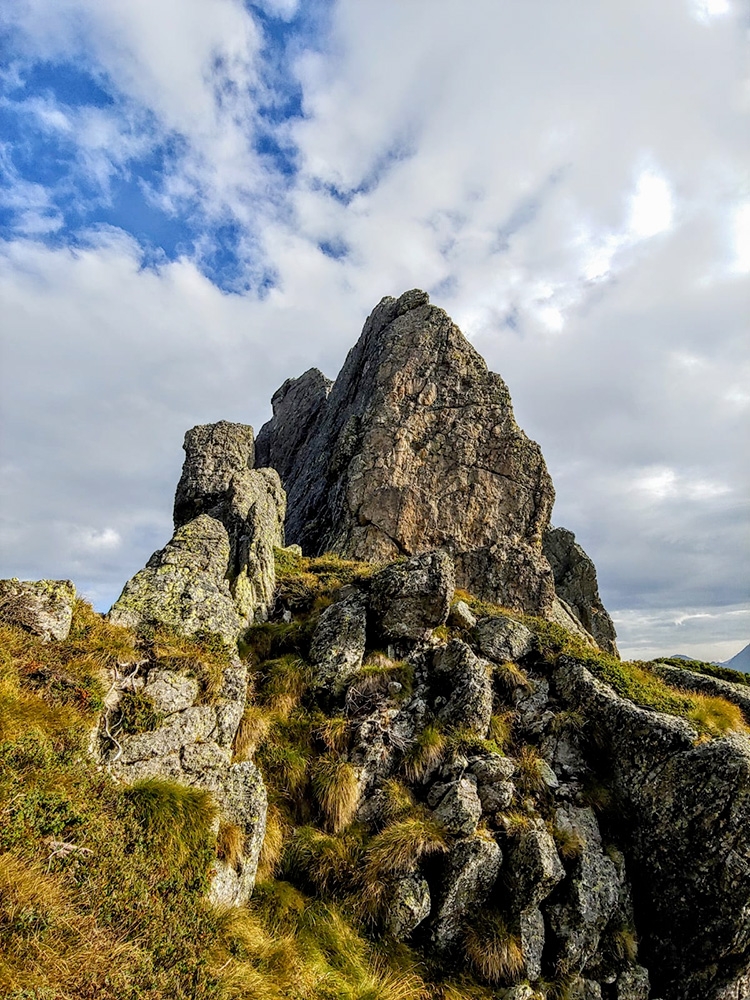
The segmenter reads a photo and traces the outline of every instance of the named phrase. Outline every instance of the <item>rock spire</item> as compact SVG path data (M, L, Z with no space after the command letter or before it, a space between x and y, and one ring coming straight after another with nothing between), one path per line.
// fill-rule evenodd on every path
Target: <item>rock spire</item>
M257 463L277 468L288 496L287 539L312 555L331 550L350 558L383 561L440 548L453 556L458 586L498 604L590 630L593 613L606 648L615 652L612 622L600 602L594 574L585 574L585 591L575 591L578 575L567 573L564 594L556 594L556 577L543 547L554 499L554 489L539 446L517 426L507 386L488 366L443 310L430 304L426 293L413 289L397 299L387 297L373 310L334 384L314 369L284 383L273 397L273 418L262 427L256 443Z

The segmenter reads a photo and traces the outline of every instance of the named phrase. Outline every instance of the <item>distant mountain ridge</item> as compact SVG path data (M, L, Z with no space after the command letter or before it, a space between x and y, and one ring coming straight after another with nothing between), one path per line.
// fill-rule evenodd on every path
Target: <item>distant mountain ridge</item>
M750 673L750 643L732 657L725 661L711 661L713 665L726 668L745 673ZM696 658L685 654L673 654L668 658L674 660L696 661Z

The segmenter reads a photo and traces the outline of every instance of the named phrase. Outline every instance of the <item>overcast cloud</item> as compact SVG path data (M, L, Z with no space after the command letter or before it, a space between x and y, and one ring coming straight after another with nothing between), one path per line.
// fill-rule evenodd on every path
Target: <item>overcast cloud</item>
M380 297L421 286L448 312L509 385L520 424L542 447L558 491L554 522L571 528L597 564L601 589L627 656L688 653L725 660L750 639L748 604L748 481L750 204L748 6L737 0L524 1L466 0L265 0L17 0L0 11L0 298L2 333L2 575L70 577L102 610L167 537L185 429L225 417L259 426L270 415L270 395L283 380L315 364L332 377Z

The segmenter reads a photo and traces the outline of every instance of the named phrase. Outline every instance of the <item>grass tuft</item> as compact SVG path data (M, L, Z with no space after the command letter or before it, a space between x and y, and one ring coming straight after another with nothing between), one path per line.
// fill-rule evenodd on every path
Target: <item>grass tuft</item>
M221 821L217 836L217 856L229 866L239 870L244 855L245 839L245 833L237 824L227 821Z
M442 760L446 747L446 738L436 725L427 725L418 735L415 741L408 749L404 758L404 769L407 780L414 782L422 781Z
M338 833L350 824L353 820L360 802L360 787L356 768L349 762L336 754L330 753L316 759L313 765L311 779L312 791L324 817L326 829L333 833Z
M511 931L505 919L497 913L483 911L467 927L464 940L467 957L471 966L482 979L493 984L511 985L519 981L525 970L525 964L522 946L519 937Z

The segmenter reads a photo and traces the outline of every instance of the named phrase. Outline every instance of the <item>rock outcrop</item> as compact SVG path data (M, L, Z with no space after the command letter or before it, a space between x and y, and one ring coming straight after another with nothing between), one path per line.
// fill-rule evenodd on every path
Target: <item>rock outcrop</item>
M613 623L600 598L595 567L592 561L576 541L574 533L564 528L548 528L543 539L543 551L553 570L556 593L566 612L570 612L603 650L617 656L616 635Z
M235 643L244 623L237 611L226 576L230 555L229 535L221 522L204 513L175 530L174 536L166 546L152 555L144 569L139 571L127 584L109 613L110 621L137 630L146 625L167 624L186 636L208 631L218 634L230 645Z
M108 615L113 622L136 628L146 624L166 623L184 634L215 632L234 645L241 631L256 620L264 620L273 601L275 588L274 548L283 546L286 499L276 470L251 468L255 458L252 427L224 422L198 426L186 433L184 444L186 456L174 503L175 534L169 543L150 558L146 566L129 581Z
M250 426L222 421L216 424L197 426L185 434L184 447L186 456L175 499L174 522L176 530L201 514L207 514L221 522L229 533L230 553L226 574L238 612L247 623L265 618L274 596L275 576L273 549L284 545L284 520L286 512L286 498L277 473L271 468L254 469L253 430Z
M506 384L485 363L443 311L431 305L425 292L411 291L396 299L385 297L373 312L332 388L315 370L287 382L274 397L274 417L259 433L258 453L278 467L289 498L287 537L310 553L332 550L349 557L383 562L441 547L453 554L459 584L486 598L527 611L546 613L554 599L554 580L541 548L555 494L540 451L516 425ZM291 416L300 405L300 424Z
M16 579L0 580L0 619L9 624L16 625L46 640L63 640L69 635L76 596L75 586L69 580L20 581Z
M631 865L636 910L644 938L644 953L657 989L672 1000L721 1000L749 996L742 982L750 970L750 826L750 739L740 734L699 744L697 731L685 720L641 708L622 698L573 660L563 658L554 676L555 687L564 702L594 719L609 781L614 792L625 854Z
M110 771L126 782L149 777L168 778L209 790L220 807L220 822L238 828L242 848L232 864L217 857L210 896L214 902L232 906L246 902L252 890L265 830L267 798L262 776L252 761L232 762L232 749L247 698L248 671L237 656L237 638L252 622L266 619L275 595L275 548L284 545L285 496L275 469L254 469L254 440L252 427L224 422L194 428L185 435L185 461L175 497L174 514L175 531L171 540L129 581L109 613L110 621L136 630L164 626L180 636L219 636L227 646L229 658L217 693L206 699L188 668L165 668L146 659L135 675L113 679L101 732L101 757ZM154 725L145 732L122 732L123 700L132 694L141 698L152 708Z

